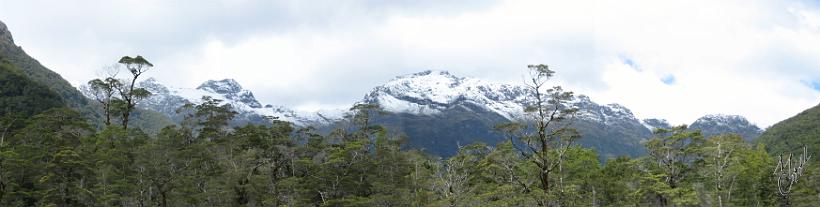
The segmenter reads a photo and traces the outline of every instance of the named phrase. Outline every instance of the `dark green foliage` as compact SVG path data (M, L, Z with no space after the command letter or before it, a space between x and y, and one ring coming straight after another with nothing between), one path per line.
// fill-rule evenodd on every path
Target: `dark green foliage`
M772 175L774 160L761 146L751 147L736 136L724 136L706 139L682 127L658 130L658 135L646 143L651 156L638 158L619 157L601 164L594 150L572 145L559 152L565 157L550 174L551 191L542 190L537 164L520 151L508 140L494 146L479 143L462 146L456 155L446 159L436 158L417 151L403 150L404 137L392 135L388 129L365 120L381 112L377 107L353 107L352 126L323 136L310 129L295 129L290 123L272 120L270 125L252 125L230 128L228 124L235 113L219 100L205 98L202 104L189 106L184 124L165 127L154 136L135 128L126 131L115 125L95 133L83 117L71 109L55 108L24 120L0 140L0 206L352 206L657 206L665 204L679 206L717 206L718 194L725 206L770 206L779 204ZM794 206L810 206L817 202L818 170L814 164L794 189L789 203ZM713 176L719 155L718 142L722 152L731 151L723 177ZM732 178L732 188L715 188L716 182L731 183L721 178ZM523 129L512 124L498 128L504 133ZM549 159L557 159L558 152L554 150Z

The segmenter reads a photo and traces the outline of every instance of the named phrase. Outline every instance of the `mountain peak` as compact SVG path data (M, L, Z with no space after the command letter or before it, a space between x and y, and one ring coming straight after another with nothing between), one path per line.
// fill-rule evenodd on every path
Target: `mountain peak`
M151 77L143 81L139 82L139 86L143 88L145 88L155 94L165 94L169 93L169 92L168 88L158 82L155 78Z
M717 114L709 114L698 119L690 125L690 129L698 129L703 132L704 136L709 137L726 133L733 133L741 135L744 139L749 140L757 138L762 132L760 128L748 121L745 117L737 115Z
M197 87L196 89L223 95L228 99L238 101L246 104L252 108L262 108L263 106L257 101L252 93L248 90L244 90L240 84L236 80L232 79L224 79L220 80L209 80Z
M391 80L392 81L404 80L411 79L437 79L448 80L459 81L464 79L466 78L458 77L456 76L447 71L443 70L426 70L424 71L410 74L406 75L397 76L397 77Z
M624 106L616 103L612 103L605 105L615 114L627 116L634 116L634 115L631 111L631 110Z
M651 131L656 130L654 129L660 128L667 129L672 127L667 120L663 119L660 119L653 118L649 119L645 119L641 120L641 123L647 128Z
M735 121L742 122L748 124L749 124L748 120L745 117L737 115L719 114L708 114L696 120L695 123L700 122L730 122Z
M241 92L243 89L241 85L237 81L233 79L224 79L220 80L209 80L203 83L195 89L198 89L216 93L223 94L233 94Z

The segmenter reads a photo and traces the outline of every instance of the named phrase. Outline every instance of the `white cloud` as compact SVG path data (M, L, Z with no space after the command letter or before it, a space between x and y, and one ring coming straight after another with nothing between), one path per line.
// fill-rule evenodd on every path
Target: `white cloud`
M674 2L646 1L483 1L473 6L474 1L402 1L386 3L379 1L220 1L196 4L163 1L135 2L86 2L81 4L41 1L0 1L0 18L10 26L19 44L44 63L74 83L92 78L94 70L125 54L144 54L158 66L152 73L162 81L192 88L206 79L235 78L266 102L306 109L344 106L362 97L370 88L398 75L429 69L446 69L456 74L504 82L520 82L526 64L546 63L559 72L557 82L602 103L620 102L644 118L666 118L675 123L690 123L706 113L742 114L762 126L768 126L820 102L820 93L805 83L820 82L820 41L819 10L813 5L798 1L696 1ZM662 79L674 76L674 84L663 84ZM36 9L41 15L30 15Z

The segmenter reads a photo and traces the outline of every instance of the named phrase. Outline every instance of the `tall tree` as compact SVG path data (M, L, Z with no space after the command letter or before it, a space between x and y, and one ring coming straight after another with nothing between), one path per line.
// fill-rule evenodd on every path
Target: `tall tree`
M123 129L127 130L130 116L139 100L143 99L151 95L149 91L143 88L136 87L136 82L141 75L151 69L154 65L141 56L131 57L125 56L120 59L118 63L122 64L132 75L130 79L125 86L117 88L121 96L123 102L122 115L122 123Z

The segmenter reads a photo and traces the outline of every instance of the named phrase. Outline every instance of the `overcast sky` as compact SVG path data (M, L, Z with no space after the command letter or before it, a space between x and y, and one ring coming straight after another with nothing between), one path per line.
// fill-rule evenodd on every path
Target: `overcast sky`
M396 76L430 69L447 70L456 75L509 83L520 83L527 64L548 63L557 73L556 83L589 97L600 104L619 103L628 107L640 118L664 118L673 123L690 123L704 114L717 113L743 115L763 128L820 103L820 3L808 1L678 1L674 3L655 1L612 1L434 0L270 1L266 0L178 1L148 0L120 1L84 1L0 0L0 19L8 25L17 44L42 63L76 85L95 77L95 72L124 55L143 55L157 66L148 75L170 86L195 87L207 79L234 78L263 102L309 110L326 107L344 107L361 98L372 88Z

